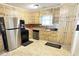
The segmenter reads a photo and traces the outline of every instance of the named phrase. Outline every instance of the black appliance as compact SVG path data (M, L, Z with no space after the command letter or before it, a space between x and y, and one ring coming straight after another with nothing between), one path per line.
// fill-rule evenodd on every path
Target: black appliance
M79 31L79 25L77 25L76 31Z
M4 21L4 17L0 17L0 33L2 36L4 47L5 50L9 51L8 47L8 43L7 39L5 26Z
M39 40L39 30L33 30L33 39Z
M25 29L25 24L24 20L20 20L20 26L21 38L21 44L23 44L29 41L29 31Z

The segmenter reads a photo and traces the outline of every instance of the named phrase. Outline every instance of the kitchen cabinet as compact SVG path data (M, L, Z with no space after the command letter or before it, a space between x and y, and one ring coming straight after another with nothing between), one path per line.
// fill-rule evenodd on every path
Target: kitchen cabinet
M46 40L47 36L46 37L45 31L42 31L42 29L39 33L39 38L42 40Z
M13 13L14 9L14 8L8 6L4 6L5 15L8 16L13 16L14 12Z
M38 12L31 12L29 16L30 20L29 18L29 23L32 24L40 24L40 13Z
M76 17L76 5L71 4L69 5L70 4L61 6L60 11L59 24L58 37L58 39L61 41L59 41L61 44L66 46L70 48L73 40L74 31L75 25L75 20L76 22L75 18L76 19L75 15Z
M66 49L70 51L71 49L71 45L73 40L74 34L74 29L75 25L74 27L74 21L63 21L60 23L65 25L62 25L61 29L59 29L60 31L59 30L58 35L59 43L60 43L65 46Z
M48 42L49 36L49 31L48 33L45 29L41 29L43 30L40 30L39 35L40 40L47 40Z
M32 29L27 30L29 31L29 39L32 39L33 37L33 33L32 35L33 31Z
M72 43L74 33L75 21L67 21L66 26L66 27L65 33L66 31L65 35L66 37L64 43L64 44L69 45L73 44Z
M34 17L33 13L30 13L29 16L29 22L27 23L31 24L34 24Z
M40 31L40 35L39 33L40 37L40 40L46 40L52 42L57 42L55 43L59 42L58 39L57 31L49 31L45 30L43 31L44 30Z
M4 16L5 15L4 6L2 5L0 5L0 16Z
M58 38L57 31L50 31L49 36L49 41L52 42L58 43L59 42L57 36Z
M58 25L59 21L60 9L59 7L51 9L54 11L52 11L53 15L53 23L57 23Z
M35 24L40 24L40 13L38 12L36 12L34 18L35 16Z

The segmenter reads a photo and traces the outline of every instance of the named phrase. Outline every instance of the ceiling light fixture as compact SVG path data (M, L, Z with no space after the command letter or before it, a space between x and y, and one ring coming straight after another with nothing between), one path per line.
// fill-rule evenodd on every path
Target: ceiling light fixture
M40 6L37 4L31 4L33 5L29 5L28 8L32 9L36 9Z

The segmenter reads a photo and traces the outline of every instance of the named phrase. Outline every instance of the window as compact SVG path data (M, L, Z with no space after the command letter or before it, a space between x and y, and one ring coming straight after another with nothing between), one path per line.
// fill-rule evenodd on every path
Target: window
M42 17L41 15L40 23L44 26L49 26L53 25L52 22L53 24L53 19L52 15L43 15Z

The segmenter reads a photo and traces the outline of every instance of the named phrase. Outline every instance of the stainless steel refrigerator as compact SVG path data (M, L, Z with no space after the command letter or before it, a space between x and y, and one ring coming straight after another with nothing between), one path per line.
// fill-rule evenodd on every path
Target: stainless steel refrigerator
M9 51L13 50L19 47L21 43L20 44L21 40L20 39L21 35L20 37L19 24L19 19L16 17L8 17L10 16L6 17L5 18L4 22L5 20L4 24L5 22L6 34L7 38L8 46Z

